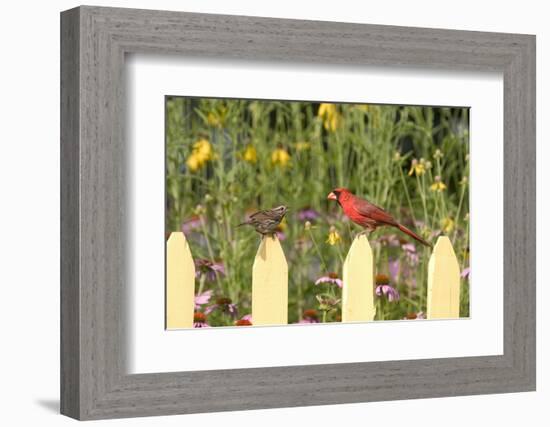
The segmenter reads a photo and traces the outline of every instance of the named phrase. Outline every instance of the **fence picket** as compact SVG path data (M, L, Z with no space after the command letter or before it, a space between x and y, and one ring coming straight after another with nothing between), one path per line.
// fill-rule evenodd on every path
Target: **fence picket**
M166 329L193 328L195 282L195 269L194 262L185 235L181 232L172 232L167 242L166 291Z
M271 237L265 236L261 242L256 255L253 266L252 291L252 323L255 325L265 325L288 324L288 267L286 259L279 241L276 236Z
M359 235L354 240L346 257L343 268L342 322L365 321L373 321L376 311L374 304L374 268L372 251L366 235Z
M428 272L427 315L427 319L459 318L460 293L460 271L458 262L450 240L447 236L440 236L437 241L429 261Z
M278 237L263 237L253 263L252 286L252 321L254 325L279 325L288 323L288 265ZM166 329L193 328L195 285L195 267L187 240L182 232L172 232L167 242L166 289ZM371 247L366 236L360 235L354 239L346 257L343 267L342 322L373 321L376 312L374 301L374 261ZM459 265L450 240L445 236L439 236L428 263L427 304L427 319L459 318L460 298L460 274Z

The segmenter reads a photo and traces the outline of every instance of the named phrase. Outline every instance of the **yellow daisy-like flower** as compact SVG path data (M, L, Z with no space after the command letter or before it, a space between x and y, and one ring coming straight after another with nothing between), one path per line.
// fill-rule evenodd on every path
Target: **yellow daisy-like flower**
M317 115L323 119L323 124L324 128L328 131L334 132L339 126L341 121L341 117L339 113L335 104L329 103L321 103Z
M252 145L248 145L244 151L243 155L243 159L248 162L251 163L256 163L257 159L257 152L254 146Z
M192 154L186 161L186 163L188 167L191 171L195 171L199 169L201 166L201 165L197 156Z
M412 176L414 174L417 176L422 176L426 171L426 167L424 159L421 159L419 162L417 159L413 159L411 163L411 167L408 173L408 176Z
M271 158L272 164L278 166L282 167L286 167L288 164L290 160L290 154L283 148L276 148L272 153Z
M444 232L448 234L448 233L452 232L453 229L455 224L453 219L448 217L441 221L441 227Z
M341 237L338 232L334 226L331 226L329 232L326 242L332 246L336 245L337 244L341 241Z
M213 152L212 147L208 140L202 137L193 144L193 149L191 154L188 158L186 162L187 165L191 171L195 171L203 167L207 162L213 158Z
M430 186L430 190L436 192L442 192L448 187L441 181L441 177L440 176L436 176L434 180L435 180L433 184Z

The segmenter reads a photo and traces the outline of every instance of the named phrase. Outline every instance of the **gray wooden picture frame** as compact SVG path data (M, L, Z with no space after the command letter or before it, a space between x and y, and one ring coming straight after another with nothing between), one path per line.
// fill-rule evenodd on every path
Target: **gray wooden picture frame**
M61 413L80 420L300 406L535 390L535 36L508 34L232 16L82 6L61 13ZM504 73L504 308L504 355L436 359L128 375L125 370L126 350L125 297L127 272L125 210L126 172L124 54L135 52L203 57L255 59L325 64L424 67L453 70L486 70Z

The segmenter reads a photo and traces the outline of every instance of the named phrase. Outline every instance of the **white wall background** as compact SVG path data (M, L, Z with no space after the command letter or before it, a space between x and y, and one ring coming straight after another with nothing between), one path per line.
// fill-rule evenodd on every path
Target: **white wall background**
M47 1L5 2L2 8L0 86L0 270L1 365L4 370L0 376L0 424L11 426L25 425L62 426L73 422L58 414L59 336L59 11L76 6L78 1ZM255 424L337 426L342 425L382 425L464 426L488 423L502 427L530 424L536 426L547 424L550 417L546 410L550 397L550 372L548 368L549 333L547 327L550 316L543 308L548 305L550 293L545 286L549 275L540 267L550 254L544 242L550 238L544 219L550 214L547 200L550 171L544 162L550 152L549 146L542 143L550 137L550 127L544 119L550 115L549 77L550 73L550 30L545 2L533 0L513 1L478 1L464 0L449 2L426 0L359 1L341 0L334 2L283 0L212 0L98 1L97 5L233 14L476 30L528 33L537 34L538 114L538 259L543 261L538 266L538 392L527 393L358 404L108 421L110 425L124 426L169 425L231 426Z

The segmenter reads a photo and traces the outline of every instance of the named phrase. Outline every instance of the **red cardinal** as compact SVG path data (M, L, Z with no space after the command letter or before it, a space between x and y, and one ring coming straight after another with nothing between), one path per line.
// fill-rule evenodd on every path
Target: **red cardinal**
M352 192L345 188L336 188L326 197L330 200L335 200L339 203L347 217L357 224L365 228L365 231L370 232L374 231L377 227L384 226L392 226L398 229L424 245L431 247L433 246L412 231L396 221L393 217L381 208L364 199L355 196Z

